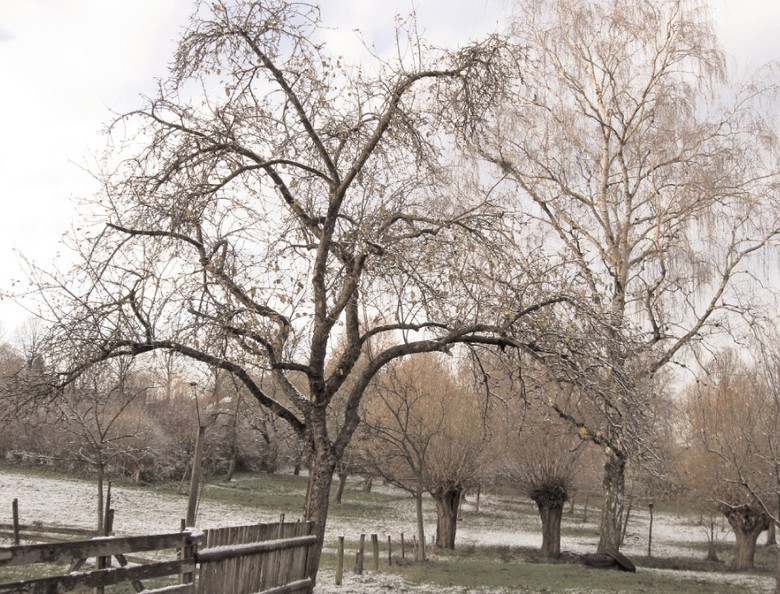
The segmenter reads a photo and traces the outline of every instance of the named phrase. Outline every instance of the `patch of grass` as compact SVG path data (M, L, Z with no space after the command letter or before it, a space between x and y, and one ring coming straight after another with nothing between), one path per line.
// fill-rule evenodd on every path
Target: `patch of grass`
M757 571L766 572L772 572L776 565L778 552L776 546L768 546L759 542L756 547L754 558L754 566ZM720 541L715 543L715 550L719 560L718 562L709 562L717 566L722 571L728 569L733 557L734 549L734 543ZM686 546L695 551L701 551L701 558L705 560L708 547L707 543L687 543ZM655 564L655 558L648 560Z
M594 525L577 525L567 524L564 522L561 527L561 535L571 537L598 537L598 528Z
M299 515L303 508L307 483L306 477L283 474L242 474L236 476L234 480L228 483L216 479L210 482L207 478L203 491L203 499L229 505L239 505L260 508L290 515ZM160 493L181 495L178 483L165 483L152 486L138 487L147 490L151 489Z
M432 561L422 564L407 563L390 567L385 562L380 565L382 571L400 575L409 581L445 587L481 588L488 591L506 589L512 592L590 592L609 593L642 592L689 594L734 594L735 586L707 580L641 570L634 574L613 570L595 569L579 564L573 555L554 562L542 559L536 550L501 547L481 547L460 551L438 552Z
M0 471L4 473L45 478L62 479L64 478L76 480L91 480L91 476L87 472L75 471L65 471L61 466L53 465L29 465L13 464L3 460L0 464Z
M659 569L683 571L712 572L722 572L728 570L728 562L724 561L709 561L704 557L644 557L632 557L632 559L638 566Z
M343 519L358 519L366 521L374 521L398 519L407 516L403 513L404 509L412 510L412 500L405 493L391 494L379 492L373 492L367 493L357 486L350 488L349 483L344 491L341 504L336 504L332 498L329 510L331 517Z
M690 543L690 556L673 558L633 558L641 570L636 574L590 568L580 564L576 556L569 554L554 562L541 557L538 549L504 546L464 546L455 551L437 551L431 562L419 564L412 562L411 537L407 532L407 556L404 562L387 566L386 537L380 536L380 571L400 575L411 581L430 585L430 592L444 586L487 591L536 592L585 592L594 593L639 592L693 594L732 594L745 590L717 580L727 571L732 555L732 544L720 541L717 546L720 562L706 562L706 543ZM204 492L205 499L230 505L249 506L275 513L286 513L290 518L298 517L303 507L307 483L307 477L285 474L240 474L230 483L219 482L218 476L208 482ZM385 521L402 521L414 525L414 507L412 499L403 493L380 489L366 494L356 480L347 484L341 505L330 503L331 518L345 520L348 525L378 525ZM540 522L536 505L521 496L491 494L483 498L478 515L469 505L463 510L464 525L481 528L517 526L538 528ZM597 533L595 525L581 523L581 510L577 509L574 515L565 514L562 529L564 535L578 537L594 537ZM756 571L746 575L770 576L776 561L777 548L759 545L756 552ZM58 478L64 475L46 467L29 469L1 467L4 471ZM0 572L0 581L15 581L44 575L30 575L31 567ZM352 572L358 543L356 534L348 535L345 572ZM180 482L172 482L164 485L135 486L139 489L167 494L180 494ZM321 565L325 569L334 569L336 542L327 542ZM370 536L366 535L365 568L372 567ZM705 579L693 578L675 570L704 572ZM394 535L393 552L396 562L400 554L400 547ZM597 517L597 507L591 503L587 511ZM431 501L426 499L427 510L431 508ZM133 592L129 589L114 592Z

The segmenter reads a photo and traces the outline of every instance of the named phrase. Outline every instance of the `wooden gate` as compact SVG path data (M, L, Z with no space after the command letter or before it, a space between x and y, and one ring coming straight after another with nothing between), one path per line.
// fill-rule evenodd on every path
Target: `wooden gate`
M196 582L198 594L302 594L311 592L313 584L306 574L309 548L316 543L316 537L312 534L312 524L307 522L281 523L222 528L204 531L201 540L201 547L195 556L200 566Z

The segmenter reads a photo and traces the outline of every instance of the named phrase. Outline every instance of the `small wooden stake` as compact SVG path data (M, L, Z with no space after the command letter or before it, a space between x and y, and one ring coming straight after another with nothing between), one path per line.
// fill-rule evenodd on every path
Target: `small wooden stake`
M388 552L388 566L392 566L392 547L391 536L387 534Z
M365 534L360 534L360 540L359 549L357 553L356 562L355 573L362 574L364 569L365 540Z
M12 504L13 528L13 533L14 545L20 545L20 529L19 518L18 503L18 499L14 498Z
M378 534L371 534L371 538L373 559L373 571L378 571L379 567L379 555Z
M345 536L338 536L338 541L339 539L338 548L335 581L335 585L339 586L342 585L343 576L344 556L344 544Z

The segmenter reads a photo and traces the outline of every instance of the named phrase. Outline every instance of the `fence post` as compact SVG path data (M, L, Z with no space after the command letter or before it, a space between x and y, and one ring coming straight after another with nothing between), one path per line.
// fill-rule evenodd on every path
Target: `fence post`
M107 508L106 515L104 521L104 532L103 536L111 536L113 531L113 525L115 510L112 508Z
M388 566L392 566L392 548L391 535L387 534L388 552Z
M110 508L107 508L105 513L103 526L102 529L102 536L107 537L111 534L113 527L113 520L114 510ZM107 568L111 566L111 556L104 557L98 557L96 561L96 568L98 570ZM104 587L95 587L93 591L96 594L104 594L105 590ZM110 482L109 484L109 494L110 492Z
M344 544L345 536L338 536L338 549L336 569L335 580L335 585L339 586L342 585L343 576L344 554Z
M364 569L365 538L366 534L360 534L360 540L359 549L357 553L356 560L355 573L362 574Z
M193 540L191 532L184 535L180 555L182 564L187 563L194 564L194 559L196 551L196 542ZM179 583L182 584L192 583L194 580L194 571L181 571L179 578Z
M19 518L18 503L18 499L14 498L12 504L13 529L13 533L14 545L20 545L20 529Z
M378 534L371 534L372 549L373 559L373 571L378 571L379 567L379 555Z
M402 532L400 536L401 550L401 559L405 559L405 544L404 533Z

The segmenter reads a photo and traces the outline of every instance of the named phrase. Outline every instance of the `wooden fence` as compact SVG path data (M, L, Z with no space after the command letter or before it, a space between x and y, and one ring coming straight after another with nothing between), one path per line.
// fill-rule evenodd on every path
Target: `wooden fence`
M46 563L57 565L53 571L64 574L17 582L0 584L0 594L51 594L92 589L95 593L118 584L131 583L136 592L175 594L287 594L312 592L312 581L305 576L309 548L317 542L310 523L273 523L196 532L186 531L160 535L125 537L102 537L90 540L5 547L0 547L0 568ZM128 563L129 554L157 552L155 557L168 555L166 560L144 560L141 564L137 555ZM167 577L166 583L156 589L147 589L141 581ZM96 569L82 570L89 558L96 558ZM119 566L110 567L108 561L114 557Z
M281 523L213 529L205 531L201 541L203 549L196 554L200 567L198 577L198 594L214 594L222 592L236 594L272 593L279 594L311 592L312 582L306 575L306 571L309 549L316 542L311 523Z

